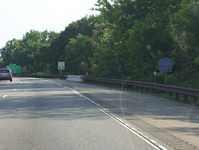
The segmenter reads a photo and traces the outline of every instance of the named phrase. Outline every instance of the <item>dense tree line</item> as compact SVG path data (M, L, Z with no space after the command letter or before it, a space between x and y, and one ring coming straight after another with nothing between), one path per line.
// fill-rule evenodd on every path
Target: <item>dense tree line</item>
M14 63L21 66L23 73L31 73L58 74L57 61L65 61L66 67L64 74L84 74L88 73L93 76L127 79L152 82L154 70L157 72L157 82L163 83L164 77L164 73L159 71L158 61L165 57L171 59L175 62L173 70L168 76L168 83L187 86L199 87L199 4L198 0L118 0L98 0L94 9L101 12L99 16L87 16L68 25L62 33L48 32L49 31L40 32L32 30L26 33L21 40L14 39L7 42L6 46L1 49L1 59L0 63L1 67Z

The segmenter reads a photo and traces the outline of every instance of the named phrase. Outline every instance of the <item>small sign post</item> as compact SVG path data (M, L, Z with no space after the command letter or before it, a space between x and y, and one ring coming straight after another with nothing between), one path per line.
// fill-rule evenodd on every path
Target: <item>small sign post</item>
M157 73L158 72L154 71L154 84L156 81L156 77Z
M60 74L62 75L62 71L65 70L65 62L60 62L62 61L58 62L58 69Z
M167 84L167 72L171 72L173 67L174 61L173 61L169 59L165 58L161 60L158 62L158 63L161 71L164 72L165 72L165 84Z

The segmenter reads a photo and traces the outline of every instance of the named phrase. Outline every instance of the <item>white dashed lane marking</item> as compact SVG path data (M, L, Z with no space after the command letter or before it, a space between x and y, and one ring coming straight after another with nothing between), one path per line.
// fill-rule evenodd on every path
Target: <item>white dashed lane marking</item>
M9 95L3 95L3 98L7 97Z

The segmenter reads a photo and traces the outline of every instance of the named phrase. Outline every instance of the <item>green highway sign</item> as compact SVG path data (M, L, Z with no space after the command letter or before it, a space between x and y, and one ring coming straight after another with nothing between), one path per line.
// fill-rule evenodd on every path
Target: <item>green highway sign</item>
M18 66L15 64L11 64L8 66L5 67L10 69L12 73L20 73L20 66Z

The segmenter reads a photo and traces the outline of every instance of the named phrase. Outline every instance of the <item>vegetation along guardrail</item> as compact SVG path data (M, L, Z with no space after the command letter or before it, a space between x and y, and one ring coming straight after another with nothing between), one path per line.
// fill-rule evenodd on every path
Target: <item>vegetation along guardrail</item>
M150 92L158 94L165 93L163 94L167 93L171 96L173 96L174 95L176 100L178 100L178 101L183 98L183 101L187 103L190 103L190 99L192 99L194 105L195 104L199 104L199 89L195 89L191 88L168 85L154 83L144 82L133 81L125 80L121 80L115 79L101 78L91 77L85 76L84 78L84 82L88 83L101 84L108 86L115 86L123 89L130 90L134 90L143 92L144 91Z

